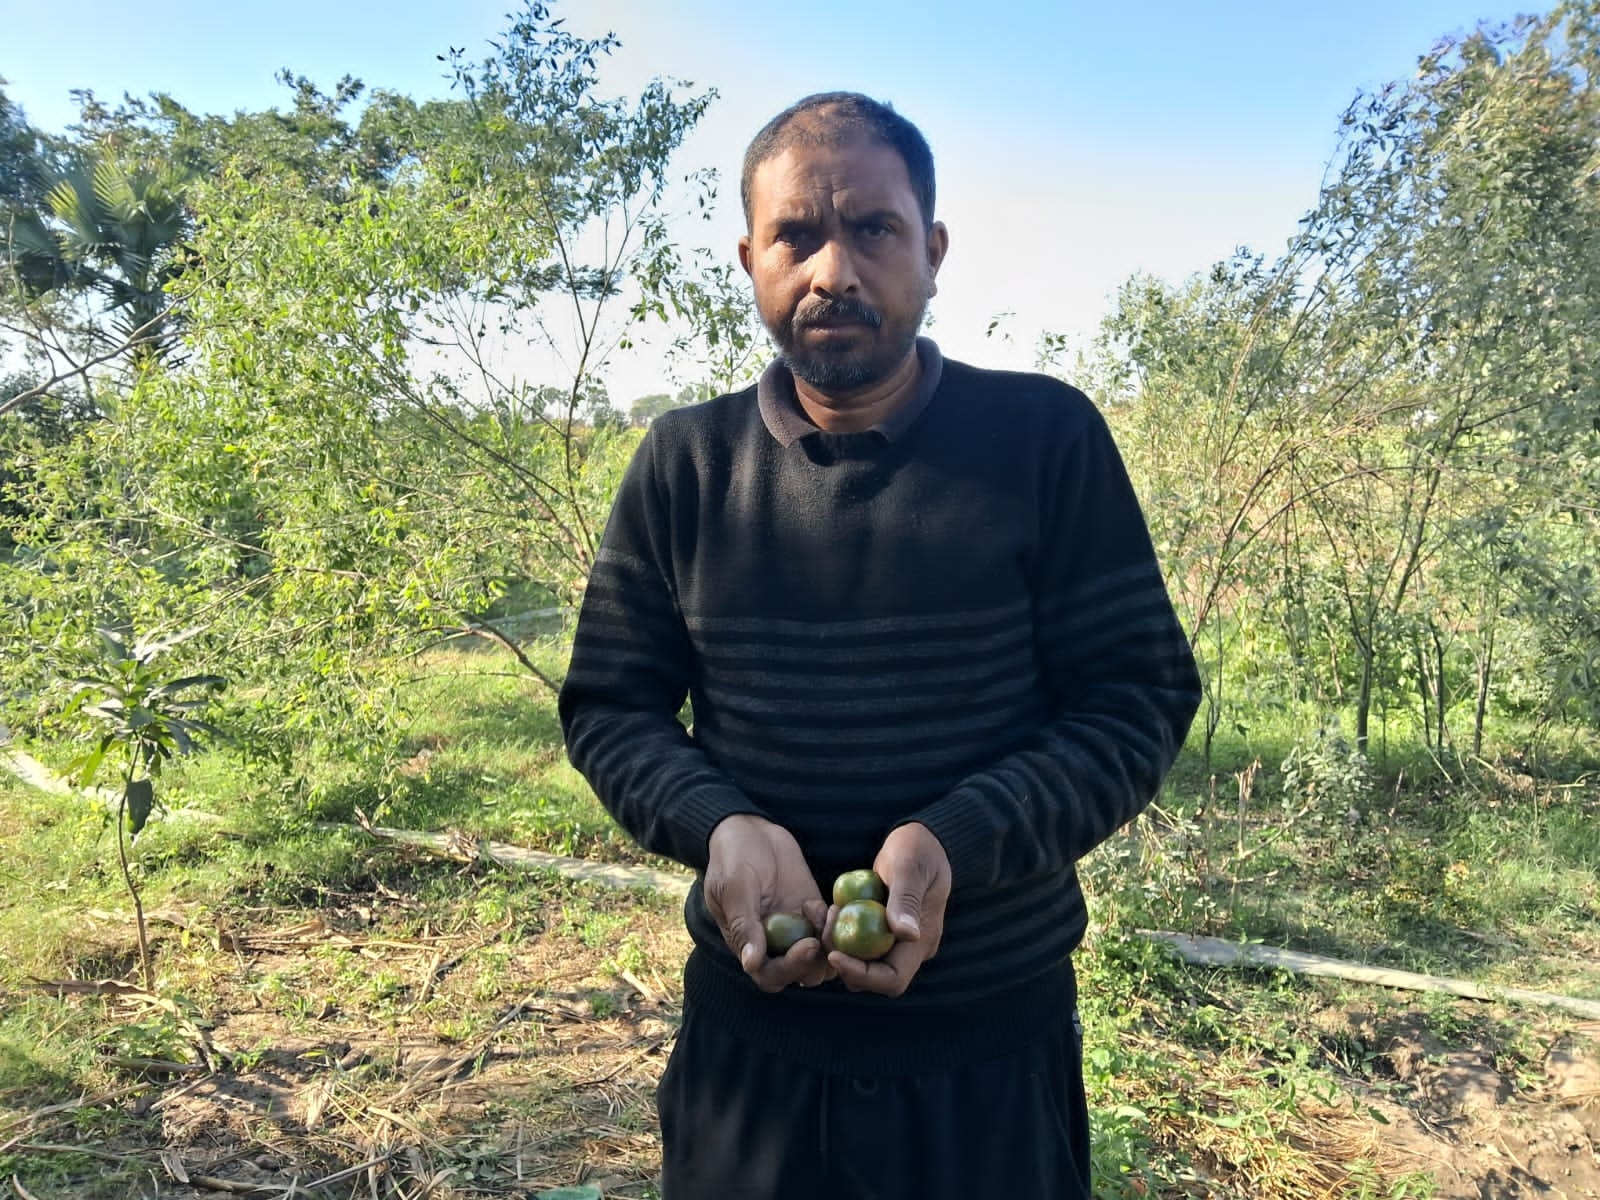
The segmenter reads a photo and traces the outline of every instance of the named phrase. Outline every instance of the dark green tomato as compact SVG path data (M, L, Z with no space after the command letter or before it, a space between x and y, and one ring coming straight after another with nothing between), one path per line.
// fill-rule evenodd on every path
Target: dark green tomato
M881 958L889 952L896 940L888 925L886 911L882 903L871 899L851 900L843 905L836 916L832 934L833 947L860 960L869 961Z
M766 936L767 949L770 956L781 956L797 943L805 938L816 936L817 932L810 922L802 915L776 912L766 917L763 923Z
M888 890L882 879L872 869L861 869L847 872L838 876L834 883L832 893L833 904L841 906L855 900L874 900L883 905L888 900Z

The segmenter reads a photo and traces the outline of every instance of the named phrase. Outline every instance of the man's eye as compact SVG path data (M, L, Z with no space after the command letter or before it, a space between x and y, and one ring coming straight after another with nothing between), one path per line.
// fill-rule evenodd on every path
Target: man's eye
M888 236L892 231L888 224L876 221L868 221L860 224L857 228L859 234L863 237L872 240Z

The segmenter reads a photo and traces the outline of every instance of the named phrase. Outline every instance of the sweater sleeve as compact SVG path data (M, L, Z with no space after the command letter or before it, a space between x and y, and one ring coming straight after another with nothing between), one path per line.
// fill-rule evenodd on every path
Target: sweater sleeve
M944 796L905 821L923 823L938 837L949 856L955 887L990 886L1066 869L1134 817L1152 800L1183 743L1201 698L1200 681L1190 646L1170 601L1138 500L1104 419L1091 408L1089 421L1067 448L1056 479L1042 490L1050 509L1041 517L1039 554L1033 570L1035 641L1054 707L1052 718L1026 742L966 778Z
M706 867L710 832L727 815L761 812L704 753L677 718L692 679L693 661L688 632L676 601L669 556L671 511L663 496L656 460L659 439L651 431L640 445L619 489L580 609L569 668L559 697L559 712L570 762L590 783L605 808L642 847L701 871Z

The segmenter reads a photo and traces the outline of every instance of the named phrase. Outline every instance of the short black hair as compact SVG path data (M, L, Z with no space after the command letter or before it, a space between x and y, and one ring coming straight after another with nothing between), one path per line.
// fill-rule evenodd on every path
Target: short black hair
M837 91L814 94L801 99L768 122L750 143L744 158L741 180L741 197L748 228L751 221L751 192L753 176L761 164L794 145L838 145L862 135L895 151L904 162L926 228L931 228L934 219L935 177L932 152L919 129L890 106L858 93Z

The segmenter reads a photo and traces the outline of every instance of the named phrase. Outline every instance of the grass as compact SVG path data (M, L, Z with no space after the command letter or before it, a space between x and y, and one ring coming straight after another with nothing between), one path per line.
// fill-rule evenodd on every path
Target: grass
M1250 734L1219 735L1209 771L1194 755L1180 761L1151 822L1090 860L1089 869L1113 892L1115 872L1141 877L1144 886L1127 899L1129 921L1257 940L1404 969L1466 975L1504 986L1560 977L1565 992L1600 999L1600 806L1600 742L1569 737L1565 756L1540 777L1485 761L1438 767L1413 749L1391 742L1388 768L1357 760L1349 743L1318 738L1314 722L1304 718L1297 727L1265 720ZM1297 769L1278 767L1297 752Z
M411 726L392 773L366 810L375 823L427 830L451 828L473 835L564 855L642 863L650 862L614 825L579 774L567 763L550 691L503 655L486 648L458 648L433 652L419 663L415 678L402 692ZM532 656L548 674L559 674L559 656L548 650Z
M180 763L162 783L170 810L140 838L136 859L156 941L159 986L153 996L116 984L132 975L132 933L103 808L33 791L0 774L0 946L0 1173L40 1200L189 1196L161 1158L236 1185L344 1197L535 1195L539 1189L588 1181L609 1196L650 1197L655 1149L651 1093L677 1021L677 974L686 946L676 902L436 857L324 822L364 814L377 823L485 837L618 862L642 862L562 758L550 695L499 654L453 648L432 653L403 695L412 723L404 743L363 767L307 765L308 779L290 782L219 752ZM1099 1200L1145 1197L1386 1198L1453 1196L1439 1163L1461 1161L1436 1135L1448 1125L1469 1145L1471 1116L1450 1108L1440 1064L1466 1064L1509 1083L1520 1128L1539 1125L1546 1053L1596 1034L1560 1017L1266 972L1228 972L1183 965L1132 931L1152 927L1256 939L1373 962L1600 998L1600 794L1580 753L1549 779L1487 766L1429 774L1396 751L1385 770L1265 720L1252 736L1218 740L1210 767L1186 757L1151 818L1116 836L1082 865L1096 920L1079 958ZM1276 765L1296 744L1315 752L1290 781Z
M0 980L0 1171L40 1200L184 1195L161 1166L161 1150L188 1163L188 1172L247 1186L327 1179L368 1158L384 1164L372 1182L380 1196L515 1194L590 1177L609 1179L625 1195L646 1196L652 1152L648 1092L673 1026L671 964L683 954L675 903L644 894L586 890L554 876L460 866L370 841L319 861L291 840L274 871L242 869L275 860L268 846L238 849L228 870L201 871L192 864L147 873L161 981L156 996L103 983L127 971L128 915L92 864L102 838L60 835L62 801L0 780L0 815L37 866L58 856L73 868L66 888L34 887L14 872L0 889L7 936L25 927L24 914L51 906L61 921L13 949ZM649 997L618 977L625 960Z

